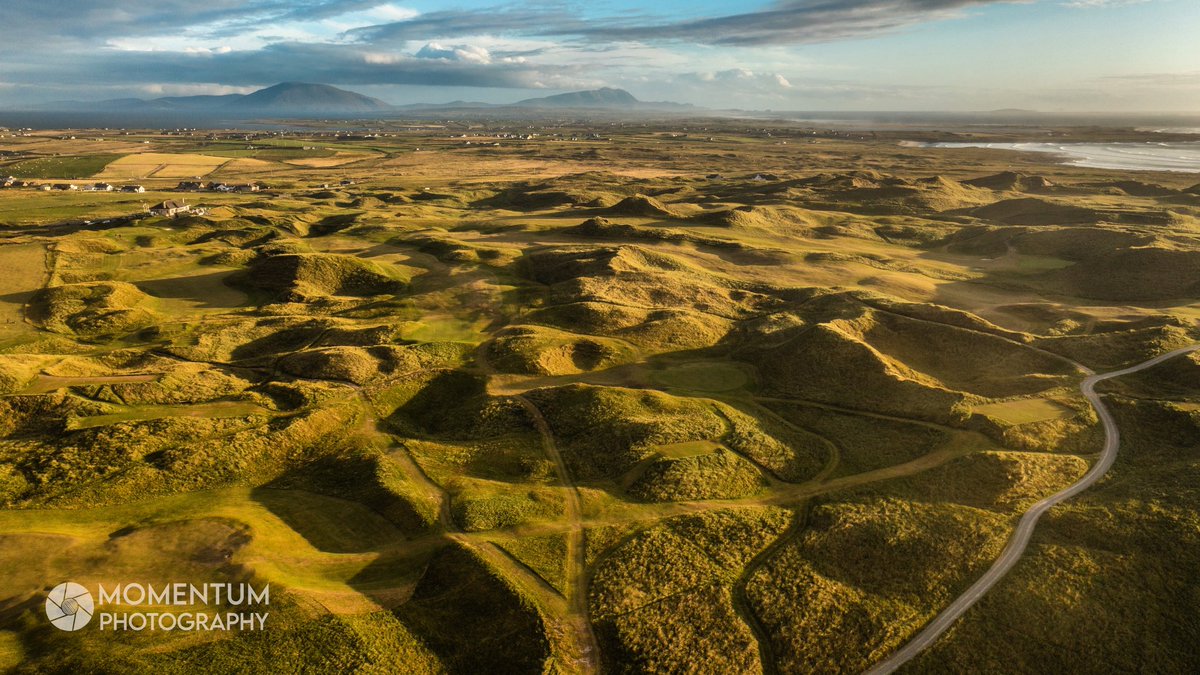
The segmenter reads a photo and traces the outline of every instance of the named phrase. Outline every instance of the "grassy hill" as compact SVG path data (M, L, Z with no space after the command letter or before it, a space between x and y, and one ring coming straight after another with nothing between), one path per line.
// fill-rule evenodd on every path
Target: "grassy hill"
M1086 369L1108 372L1197 340L1200 204L1183 175L1129 176L989 153L903 146L887 133L857 138L718 120L701 136L654 123L600 128L563 119L518 134L486 128L388 127L380 134L213 132L213 138L133 130L72 139L54 133L5 139L7 175L121 175L144 183L147 193L0 191L0 366L0 668L24 672L338 671L447 673L740 672L862 672L903 643L994 561L1023 510L1081 477L1101 446L1097 417L1078 391ZM1200 393L1194 356L1104 384L1125 440L1111 477L1047 515L1019 567L911 668L921 672L1194 672L1200 665L1194 595ZM218 635L61 633L46 623L41 603L52 579L94 584L117 572L142 580L251 580L272 585L269 630ZM206 180L267 185L258 193L177 192L201 168ZM161 219L142 205L183 198L204 213Z

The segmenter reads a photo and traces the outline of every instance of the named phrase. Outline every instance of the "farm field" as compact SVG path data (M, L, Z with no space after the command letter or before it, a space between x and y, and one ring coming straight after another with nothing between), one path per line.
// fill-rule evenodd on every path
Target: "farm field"
M210 173L227 162L227 158L196 154L184 154L144 152L124 156L107 164L102 172L97 174L98 178L122 180L153 178L187 178L202 177Z
M1080 388L1089 372L1114 372L1200 340L1200 190L1194 175L1068 167L1048 155L905 146L902 133L822 134L797 124L707 119L700 133L679 122L605 123L538 121L536 138L506 138L531 126L492 120L448 127L386 126L367 140L310 129L240 132L222 140L149 130L7 139L1 174L142 184L146 193L0 191L0 669L24 673L305 671L463 673L864 672L901 646L993 564L1027 508L1079 480L1096 460L1105 434ZM1014 570L906 672L1108 672L1193 672L1200 667L1194 586L1199 569L1200 357L1191 354L1098 386L1124 440L1109 477L1046 515ZM268 629L203 637L151 630L119 641L95 629L61 633L43 620L44 594L61 580L97 584L116 577L151 582L251 581L272 587ZM178 192L176 183L194 178L267 185L257 193ZM151 216L145 207L171 199L203 211Z

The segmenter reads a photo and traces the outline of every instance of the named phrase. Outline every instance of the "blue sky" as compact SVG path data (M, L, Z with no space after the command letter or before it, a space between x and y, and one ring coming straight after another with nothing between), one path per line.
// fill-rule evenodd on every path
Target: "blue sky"
M523 2L400 0L159 0L142 4L123 0L59 0L52 5L32 0L4 0L0 7L4 37L0 50L0 106L52 100L246 92L284 80L336 84L398 103L467 100L507 102L538 95L603 86L623 87L643 100L672 100L719 108L819 110L983 110L1012 107L1046 110L1147 111L1200 111L1200 3L1196 0L777 0L773 2L667 1Z

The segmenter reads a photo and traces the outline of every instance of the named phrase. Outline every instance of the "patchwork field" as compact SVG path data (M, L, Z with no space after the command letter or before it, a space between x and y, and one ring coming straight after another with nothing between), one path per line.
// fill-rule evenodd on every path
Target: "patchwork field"
M182 154L145 152L123 156L108 163L95 177L121 180L150 178L185 179L205 176L230 160L228 158L194 154Z
M1181 174L1140 175L1057 165L1052 157L904 146L899 135L837 136L785 124L706 120L702 135L657 122L602 127L551 121L523 140L502 122L486 122L487 143L463 144L465 128L399 127L368 137L311 131L116 135L73 141L49 135L14 141L0 173L140 182L145 194L0 190L0 666L20 672L151 672L678 673L864 672L906 642L996 560L1026 508L1081 479L1103 445L1098 416L1079 391L1086 373L1114 371L1200 340L1200 188ZM1018 567L910 668L911 672L1192 672L1200 669L1195 594L1200 431L1200 359L1191 355L1100 385L1125 440L1110 477L1047 515ZM253 581L272 585L272 615L265 631L197 637L153 630L118 640L96 629L64 634L44 621L44 594L59 582L101 583L116 577L146 581ZM271 186L254 194L173 191L193 176ZM149 216L144 205L177 198L205 211L169 218Z

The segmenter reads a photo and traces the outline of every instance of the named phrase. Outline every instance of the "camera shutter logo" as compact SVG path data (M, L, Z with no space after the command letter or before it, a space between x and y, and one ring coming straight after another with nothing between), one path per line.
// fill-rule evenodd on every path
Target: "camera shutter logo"
M90 593L82 585L72 582L66 582L60 584L52 589L47 597L45 607L47 616L51 623L58 628L65 631L73 631L81 629L89 623L94 612L94 602Z

